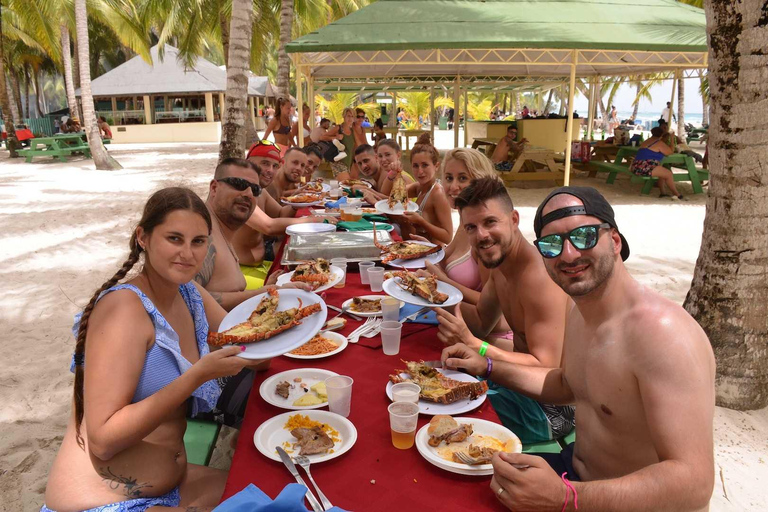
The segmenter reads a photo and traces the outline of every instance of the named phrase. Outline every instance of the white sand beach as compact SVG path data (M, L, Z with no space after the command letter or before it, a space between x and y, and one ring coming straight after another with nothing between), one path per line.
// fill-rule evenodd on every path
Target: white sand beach
M76 157L68 163L40 160L28 165L23 159L9 160L4 152L0 154L0 288L0 328L4 333L0 372L0 511L34 512L42 505L48 470L58 449L70 411L73 379L69 366L74 341L71 330L73 315L85 305L95 289L113 274L127 255L129 235L150 192L166 186L185 184L204 196L216 162L218 146L214 144L111 145L110 151L125 169L111 172L94 170L92 161ZM689 185L681 185L687 201L679 202L639 195L640 187L620 178L615 185L606 185L603 178L576 177L574 184L595 186L603 192L615 208L619 225L633 252L626 266L639 281L681 304L688 290L699 248L706 197L693 195ZM768 463L768 409L744 413L718 408L715 416L716 484L710 507L716 511L768 510ZM553 184L544 182L510 191L521 214L521 226L527 239L533 240L532 220L536 208ZM228 468L228 454L223 450L215 455L216 466Z

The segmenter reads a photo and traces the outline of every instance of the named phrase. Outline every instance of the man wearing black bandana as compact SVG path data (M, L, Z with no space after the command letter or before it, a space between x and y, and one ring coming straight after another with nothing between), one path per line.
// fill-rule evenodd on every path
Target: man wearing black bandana
M583 510L707 510L714 483L713 434L715 360L707 336L689 314L678 305L635 282L622 262L629 256L629 246L618 229L611 206L594 188L564 187L553 191L538 208L534 223L536 244L550 276L576 302L568 315L561 367L548 369L493 362L491 379L528 396L553 403L576 403L577 441L556 455L495 454L491 489L507 508L525 510L562 510L564 495L568 511L573 509L576 497ZM445 349L442 360L448 368L464 368L473 373L486 373L487 360L457 346Z

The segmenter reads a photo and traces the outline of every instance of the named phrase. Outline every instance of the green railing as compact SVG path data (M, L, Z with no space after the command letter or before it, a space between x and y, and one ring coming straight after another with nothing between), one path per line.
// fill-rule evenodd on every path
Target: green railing
M27 125L32 132L36 137L43 136L52 136L54 133L54 127L53 120L49 117L44 117L42 118L28 118L23 120L23 123Z

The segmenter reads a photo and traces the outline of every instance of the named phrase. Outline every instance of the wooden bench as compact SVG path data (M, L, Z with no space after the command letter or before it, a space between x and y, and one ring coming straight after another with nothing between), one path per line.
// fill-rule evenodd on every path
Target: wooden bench
M20 155L26 157L26 162L31 163L35 157L50 157L58 159L61 162L67 163L67 157L77 153L81 153L87 158L91 158L91 154L89 145L83 138L83 134L59 134L52 137L30 139L30 148L19 151Z

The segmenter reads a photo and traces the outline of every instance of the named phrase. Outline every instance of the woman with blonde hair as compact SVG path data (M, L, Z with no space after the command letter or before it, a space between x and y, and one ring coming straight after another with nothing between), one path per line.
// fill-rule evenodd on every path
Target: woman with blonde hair
M345 108L343 112L343 122L327 132L330 135L341 134L340 142L345 147L344 151L347 155L344 159L330 164L335 178L341 181L351 179L357 179L358 175L356 165L353 172L353 162L354 150L356 146L354 133L355 111L353 108Z

